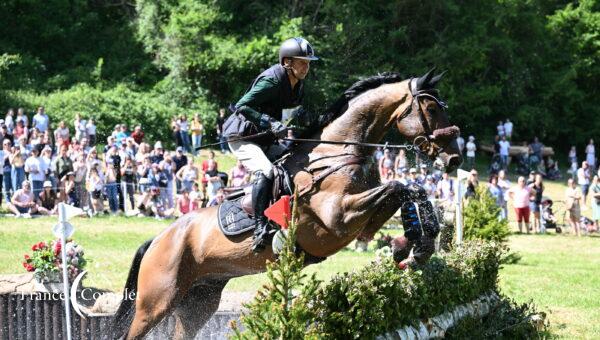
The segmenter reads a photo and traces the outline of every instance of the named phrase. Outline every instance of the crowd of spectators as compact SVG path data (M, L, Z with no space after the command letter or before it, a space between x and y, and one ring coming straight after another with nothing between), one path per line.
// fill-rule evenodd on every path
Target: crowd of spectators
M173 119L172 128L175 147L174 151L165 150L161 141L148 141L141 126L135 126L132 133L125 124L118 124L103 144L97 140L96 126L92 118L85 118L78 114L70 126L64 121L53 122L40 106L30 120L24 109L9 109L4 120L0 118L0 137L3 146L0 152L3 168L0 178L2 193L0 201L5 200L8 208L16 217L29 217L33 214L55 215L58 202L64 202L82 208L89 215L126 213L130 215L153 216L160 218L170 217L196 210L201 207L215 205L224 200L226 186L242 186L248 183L250 175L240 163L228 174L219 170L214 152L210 151L207 158L199 162L196 148L201 145L204 128L198 114L189 122L184 115Z

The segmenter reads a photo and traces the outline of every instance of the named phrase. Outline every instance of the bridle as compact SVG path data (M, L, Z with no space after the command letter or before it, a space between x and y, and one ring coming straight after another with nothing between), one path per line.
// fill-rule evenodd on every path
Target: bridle
M437 97L437 90L433 89L423 90L419 90L417 84L418 78L411 78L408 83L409 89L411 93L412 97L411 105L397 117L397 123L414 112L417 112L419 117L424 134L414 138L412 142L416 150L430 157L437 157L444 149L448 145L441 146L433 142L435 138L433 131L419 103L420 98L427 98L435 101L444 112L448 105Z

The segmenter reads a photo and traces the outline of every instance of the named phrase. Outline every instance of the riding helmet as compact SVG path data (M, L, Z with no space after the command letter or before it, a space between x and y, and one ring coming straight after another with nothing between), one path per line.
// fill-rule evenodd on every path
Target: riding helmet
M280 64L283 64L283 58L296 58L310 60L318 60L318 57L315 56L314 51L310 43L306 39L299 37L296 37L285 40L280 47L279 52L279 60Z

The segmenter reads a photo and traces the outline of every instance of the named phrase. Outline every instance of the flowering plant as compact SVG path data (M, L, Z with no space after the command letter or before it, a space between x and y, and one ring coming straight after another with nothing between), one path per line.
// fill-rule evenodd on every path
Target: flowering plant
M53 241L36 243L30 248L33 252L31 256L27 254L24 255L23 267L29 272L33 272L36 279L41 282L62 281L62 257L61 253L62 247L60 239ZM72 240L68 240L65 246L66 250L67 271L68 273L69 281L73 281L76 276L82 271L87 262L83 256L84 254L83 248Z

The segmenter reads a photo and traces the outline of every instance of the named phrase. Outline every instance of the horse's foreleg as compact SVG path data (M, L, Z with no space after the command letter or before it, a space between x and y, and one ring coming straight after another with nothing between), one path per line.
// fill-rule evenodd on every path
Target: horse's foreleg
M199 284L193 287L188 294L177 306L175 310L176 324L173 339L194 339L199 330L200 330L218 309L222 291L229 280L220 280Z
M407 187L396 181L390 181L390 182L358 194L350 195L345 197L342 204L345 212L344 223L351 224L359 223L365 225L372 220L380 225L372 227L376 229L373 233L381 227L385 221L390 218L406 199L408 199L414 195L414 189Z

